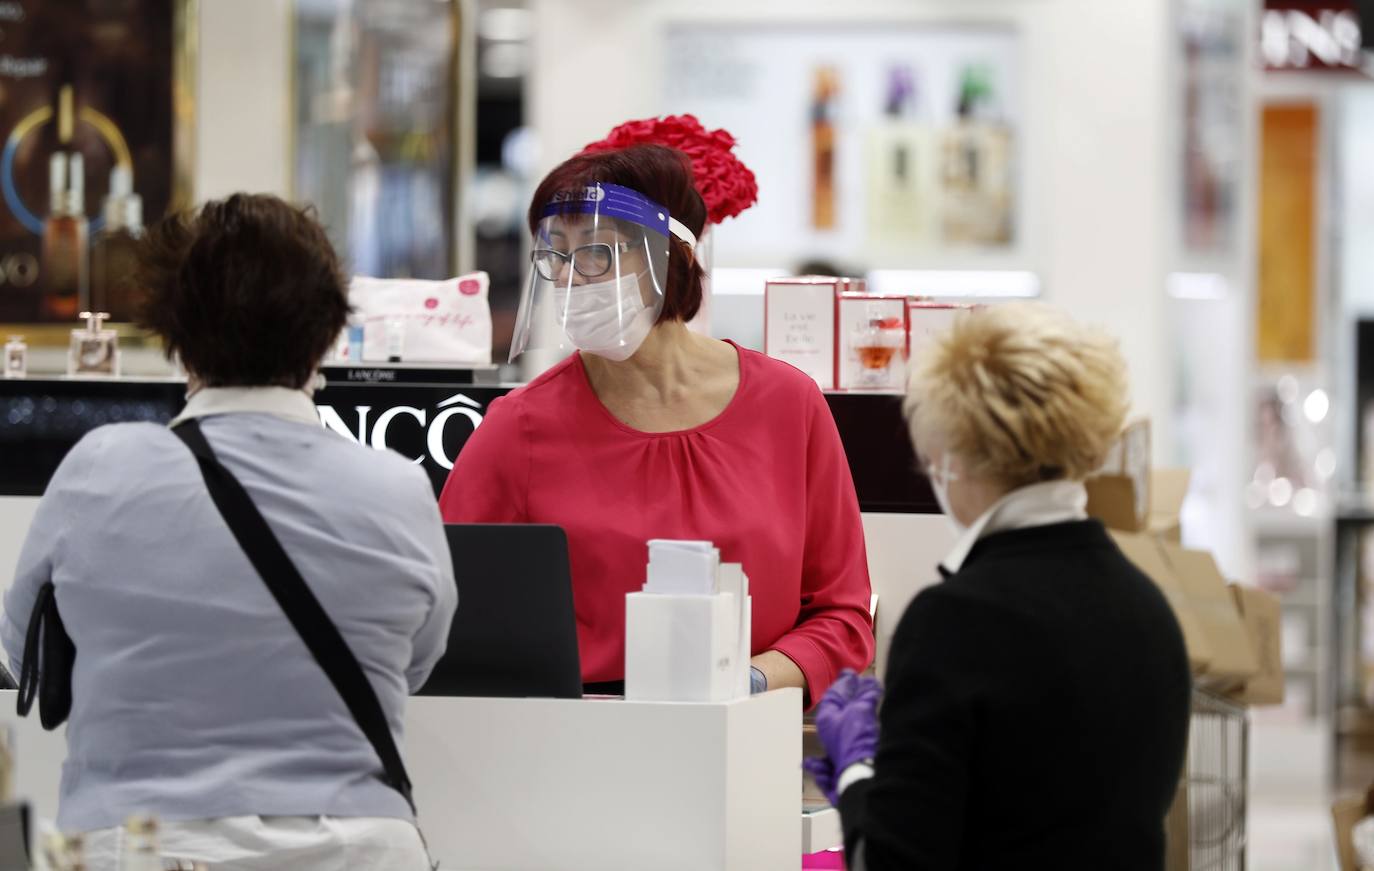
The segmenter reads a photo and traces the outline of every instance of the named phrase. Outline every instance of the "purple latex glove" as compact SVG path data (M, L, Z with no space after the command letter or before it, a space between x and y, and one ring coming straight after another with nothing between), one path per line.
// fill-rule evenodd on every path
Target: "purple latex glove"
M802 764L804 769L812 775L818 787L833 807L838 805L837 782L838 778L833 765L827 755L819 757L805 757Z
M876 753L879 733L877 707L882 695L882 686L875 678L859 676L847 668L826 693L817 708L816 717L817 732L837 776L853 763L873 760Z

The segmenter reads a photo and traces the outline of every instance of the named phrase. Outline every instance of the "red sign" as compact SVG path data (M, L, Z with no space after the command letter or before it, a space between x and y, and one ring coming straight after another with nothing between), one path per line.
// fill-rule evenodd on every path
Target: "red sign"
M1299 0L1267 0L1261 20L1260 57L1265 69L1273 70L1361 70L1364 65L1361 37L1360 19L1353 2L1338 0L1318 0L1314 2Z

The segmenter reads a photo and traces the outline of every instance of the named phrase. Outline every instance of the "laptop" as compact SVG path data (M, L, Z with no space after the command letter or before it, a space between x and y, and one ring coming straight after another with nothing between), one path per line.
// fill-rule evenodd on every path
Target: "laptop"
M447 649L418 695L452 696L581 698L583 693L566 533L560 526L516 524L454 524L445 527L452 556L459 604L451 629Z

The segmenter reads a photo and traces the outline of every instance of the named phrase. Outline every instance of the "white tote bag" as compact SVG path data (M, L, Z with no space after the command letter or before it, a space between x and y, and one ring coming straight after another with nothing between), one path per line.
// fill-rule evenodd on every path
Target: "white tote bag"
M353 277L350 287L349 299L355 310L352 322L364 327L362 357L365 362L385 362L399 356L399 362L486 365L491 363L492 325L489 301L489 278L486 272L476 272L446 280L388 279Z

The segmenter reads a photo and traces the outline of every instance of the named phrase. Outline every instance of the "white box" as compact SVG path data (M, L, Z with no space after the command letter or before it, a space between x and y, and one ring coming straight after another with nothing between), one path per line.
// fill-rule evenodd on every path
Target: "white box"
M736 667L739 633L739 606L733 594L685 595L639 592L626 596L625 697L633 701L698 702L722 702L734 699L737 693Z
M906 296L869 294L846 292L838 297L836 335L836 387L843 390L862 389L900 391L905 385L907 351L909 343L908 300ZM885 359L871 361L876 364L871 368L865 367L863 354L877 355ZM876 321L882 329L873 330ZM871 343L861 349L861 342Z
M752 601L749 591L748 579L740 563L725 563L720 565L718 572L718 591L734 596L736 608L736 626L737 642L734 660L734 698L747 698L751 691L751 678L750 667L752 652Z
M805 276L769 280L765 286L764 350L767 355L789 363L812 377L821 389L835 389L835 329L838 294L848 291L863 291L863 280L820 276Z
M491 363L492 324L489 300L489 278L486 272L476 272L441 281L414 279L385 279L356 276L350 281L349 302L354 306L356 319L364 328L362 355L364 361L387 361L394 357L404 362L486 365Z
M912 365L916 365L925 351L929 348L934 338L949 330L959 315L976 308L971 304L937 302L922 298L910 298L908 304L909 355Z
M843 828L838 810L832 807L803 811L802 834L803 838L802 851L804 856L843 847Z
M650 557L647 568L647 581L643 589L647 592L669 594L709 595L718 591L716 585L720 567L719 552L710 542L697 541L649 540L648 545Z

